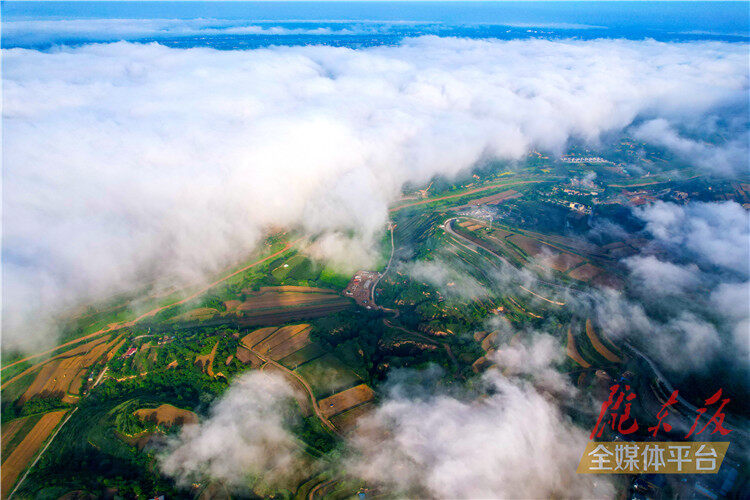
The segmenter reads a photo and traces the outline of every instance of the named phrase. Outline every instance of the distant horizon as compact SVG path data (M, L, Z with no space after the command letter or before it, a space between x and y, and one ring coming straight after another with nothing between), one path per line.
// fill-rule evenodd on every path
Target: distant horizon
M79 3L183 3L311 3L349 3L353 2L362 3L421 3L425 2L434 3L606 3L713 3L747 3L746 0L2 0L0 4L9 3L47 3L56 2Z
M701 41L750 42L749 5L737 1L617 0L528 0L516 1L406 0L360 0L349 2L334 0L252 1L238 0L218 1L184 0L171 2L160 0L104 0L48 1L24 0L3 3L3 48L31 48L44 50L59 45L78 47L84 44L123 41L143 43L155 42L177 48L205 46L223 50L256 48L273 45L326 45L352 48L399 44L405 39L428 36L507 40L537 38L593 40L604 39L654 40L664 42Z
M3 189L2 266L2 492L13 498L376 498L607 498L709 495L750 499L746 454L750 437L750 3L733 0L4 0L2 4Z

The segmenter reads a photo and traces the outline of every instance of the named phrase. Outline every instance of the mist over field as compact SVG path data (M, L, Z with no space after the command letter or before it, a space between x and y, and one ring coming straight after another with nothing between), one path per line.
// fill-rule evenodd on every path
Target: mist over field
M361 493L407 498L618 498L631 495L632 480L575 472L610 384L625 380L640 392L633 412L641 421L640 439L671 382L691 404L719 385L734 399L726 411L735 460L747 460L750 364L750 189L746 188L750 150L750 36L734 5L721 12L681 2L650 3L623 15L619 2L604 2L573 15L555 2L541 2L533 20L523 17L532 2L483 2L461 11L451 2L352 3L338 16L339 3L96 3L3 8L3 142L2 269L3 427L39 413L66 410L63 431L31 472L18 496L85 490L154 496L167 492L320 498ZM50 363L44 350L73 338L63 323L86 309L118 300L139 319L78 346L71 340ZM194 417L184 425L159 417L160 407ZM118 315L81 321L91 332ZM683 405L672 415L682 427L690 414ZM358 270L383 271L351 279ZM267 238L282 233L270 251Z
M488 159L517 160L533 148L560 154L571 138L593 144L626 131L670 149L717 175L732 176L748 155L747 114L748 64L745 45L714 42L678 43L615 40L577 41L520 40L502 41L426 37L405 40L399 45L355 50L322 46L270 48L246 51L218 51L205 48L173 49L155 44L118 43L39 51L12 48L4 53L4 337L6 347L24 347L55 341L54 315L65 308L151 283L197 280L245 257L258 243L266 227L281 226L342 241L341 235L354 235L349 245L366 260L387 219L387 209L405 182L423 183L436 175L452 176ZM321 246L320 257L338 245Z
M580 452L588 438L587 434L559 410L557 396L571 397L575 390L553 366L561 361L561 347L551 336L539 334L526 343L498 352L496 369L488 370L481 379L479 395L435 389L435 380L429 381L430 374L405 373L393 376L388 394L374 413L362 419L349 445L353 451L347 466L352 473L407 498L542 498L557 497L608 498L615 494L610 478L576 474L570 464L578 461Z
M280 376L261 372L250 372L234 382L232 386L212 408L209 418L199 424L189 425L169 440L160 455L160 465L164 473L175 478L178 483L185 485L208 478L219 480L231 488L240 488L250 483L260 490L276 487L292 487L313 469L304 458L304 450L289 429L297 416L292 411L294 389Z
M556 369L564 357L561 345L550 335L535 333L529 341L495 353L497 368L486 372L473 390L441 387L439 369L394 371L385 385L385 393L376 410L361 420L356 429L344 435L343 446L332 456L313 461L305 456L291 429L294 418L289 402L294 390L282 376L250 371L234 382L228 391L212 405L207 419L199 425L187 426L167 443L159 455L161 470L184 484L216 479L231 488L253 487L256 492L275 485L288 488L311 473L334 466L353 478L365 479L370 487L383 488L405 498L502 498L519 496L533 498L556 496L608 498L615 493L609 477L576 474L570 463L576 463L589 435L558 408L559 402L574 399L584 406L592 405Z

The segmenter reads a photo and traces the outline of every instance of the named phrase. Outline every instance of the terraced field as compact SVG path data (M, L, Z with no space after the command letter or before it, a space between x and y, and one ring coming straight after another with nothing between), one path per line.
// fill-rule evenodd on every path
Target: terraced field
M330 417L372 400L376 396L370 387L365 384L360 384L318 401L321 410L326 417Z
M566 354L577 363L584 368L588 368L592 365L586 361L580 354L576 345L575 338L573 334L570 325L567 331L567 341Z
M330 417L331 423L338 429L343 432L346 432L354 428L359 420L374 410L375 406L373 402L368 401L368 402L363 403Z
M317 398L324 398L331 395L354 386L362 382L359 378L353 371L332 355L326 355L302 365L298 368L295 371L310 384Z
M154 422L160 425L164 425L168 427L175 425L193 424L198 422L198 417L194 412L176 407L169 404L163 404L155 408L145 408L136 410L134 414L144 421Z
M308 324L300 324L282 327L277 330L271 335L258 342L253 346L253 350L265 356L268 356L276 360L293 353L306 346L310 343L309 336L311 326Z
M110 341L111 336L106 335L98 339L61 354L41 366L33 381L19 399L21 403L25 402L38 395L45 396L55 396L64 397L67 393L78 394L80 384L85 370L96 363L120 341L120 336Z
M589 260L593 258L605 259L609 258L606 249L596 247L568 238L525 231L514 232L503 229L494 229L490 234L477 230L488 227L484 224L479 224L473 219L458 218L454 229L456 233L482 247L501 256L517 267L535 263L545 268L555 270L575 280L601 287L621 289L623 284L619 278Z
M286 367L292 370L309 361L324 355L325 351L317 344L310 344L295 352L279 359L279 362Z
M591 319L586 320L585 328L587 336L595 350L608 361L615 363L621 363L622 359L609 348L604 345L604 344L597 334L593 326Z
M19 476L27 466L64 416L67 411L63 410L44 414L36 423L23 438L18 445L13 448L9 455L5 455L0 470L2 477L0 484L3 494L3 498L6 498Z
M325 354L321 347L310 341L311 325L305 323L278 327L266 327L255 330L242 337L236 355L239 360L256 368L262 366L262 370L282 374L295 389L295 397L304 416L312 416L313 410L308 389L304 384L307 383L315 398L329 398L318 401L321 418L327 421L329 417L371 400L375 396L370 388L363 384L356 385L361 380L352 371L333 356ZM305 383L296 378L294 374L301 378ZM330 428L332 423L326 423Z
M300 291L291 291L267 289L255 292L237 307L236 312L242 315L248 315L257 310L266 310L270 309L316 305L320 305L332 303L337 304L349 304L348 300L334 293L323 293L315 291L306 292Z

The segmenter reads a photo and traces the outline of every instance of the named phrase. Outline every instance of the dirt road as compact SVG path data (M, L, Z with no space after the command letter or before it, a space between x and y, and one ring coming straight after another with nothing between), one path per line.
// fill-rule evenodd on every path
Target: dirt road
M324 414L323 414L318 405L317 400L311 387L305 379L301 377L295 372L291 370L269 357L267 357L243 343L240 344L264 362L272 365L297 379L305 388L310 398L313 409L316 415L326 427L334 433L340 435L339 431L336 428Z

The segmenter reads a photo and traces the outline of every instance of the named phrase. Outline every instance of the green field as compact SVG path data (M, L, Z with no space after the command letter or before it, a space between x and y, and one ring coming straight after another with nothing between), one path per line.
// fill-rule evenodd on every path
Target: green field
M305 364L294 370L309 383L318 399L323 398L340 391L353 386L361 382L360 378L337 358L329 354Z

